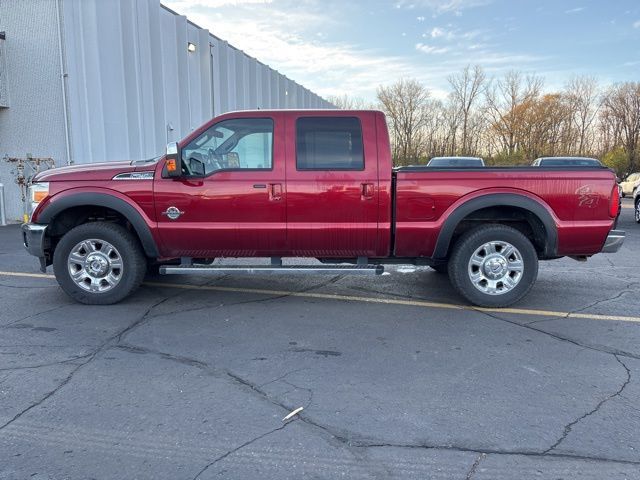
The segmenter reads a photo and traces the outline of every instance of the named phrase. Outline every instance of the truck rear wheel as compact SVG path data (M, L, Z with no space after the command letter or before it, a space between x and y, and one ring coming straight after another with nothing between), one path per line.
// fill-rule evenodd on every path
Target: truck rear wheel
M54 273L59 284L70 297L83 304L102 305L117 303L137 289L143 280L146 270L146 259L136 237L122 226L112 223L94 222L77 226L64 235L55 249L53 260Z
M472 304L485 307L505 307L518 301L529 292L536 280L538 271L538 260L536 251L532 244L519 230L503 225L495 224L482 226L470 230L458 239L453 249L449 264L449 278L454 288Z

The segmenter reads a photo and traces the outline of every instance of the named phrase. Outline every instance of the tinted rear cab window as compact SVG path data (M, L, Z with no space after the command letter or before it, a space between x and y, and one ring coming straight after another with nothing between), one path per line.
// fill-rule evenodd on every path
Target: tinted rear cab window
M364 160L362 134L362 129L359 119L355 117L303 117L296 120L296 164L298 170L364 170Z

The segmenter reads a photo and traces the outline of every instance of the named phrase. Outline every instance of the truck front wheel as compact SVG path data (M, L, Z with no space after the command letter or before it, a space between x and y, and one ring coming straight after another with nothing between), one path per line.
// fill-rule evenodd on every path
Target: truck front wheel
M473 304L484 307L505 307L518 301L527 294L535 282L538 271L538 257L532 244L519 230L503 225L495 224L477 227L469 231L459 238L453 249L449 264L449 278L454 288L465 298Z
M146 270L146 259L136 237L125 228L117 224L102 222L94 222L80 225L67 232L60 240L55 250L53 260L54 273L59 284L70 297L83 304L100 305L117 303L138 288L144 277Z

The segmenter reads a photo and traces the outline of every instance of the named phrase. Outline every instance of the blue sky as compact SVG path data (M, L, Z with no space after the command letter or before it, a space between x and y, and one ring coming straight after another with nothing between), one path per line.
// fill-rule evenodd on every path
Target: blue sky
M324 96L345 94L373 101L377 85L392 83L400 77L412 77L423 81L436 97L444 97L448 91L447 76L470 64L481 64L490 76L499 76L510 69L543 75L547 91L559 88L573 75L595 75L603 85L624 80L640 81L640 0L398 0L380 1L294 0L161 0L165 5L188 17L196 23L300 83Z

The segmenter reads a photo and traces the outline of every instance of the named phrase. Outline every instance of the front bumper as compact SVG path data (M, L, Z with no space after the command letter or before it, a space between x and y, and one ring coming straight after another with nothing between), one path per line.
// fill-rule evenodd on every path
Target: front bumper
M44 259L46 254L45 251L47 244L47 239L45 235L47 227L47 225L30 223L24 223L21 228L22 229L23 243L26 250L32 255Z
M603 247L601 252L606 253L615 253L620 249L624 242L626 234L623 230L611 230L608 235L606 239Z

